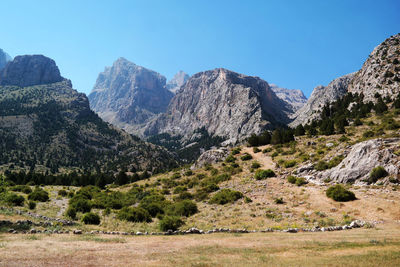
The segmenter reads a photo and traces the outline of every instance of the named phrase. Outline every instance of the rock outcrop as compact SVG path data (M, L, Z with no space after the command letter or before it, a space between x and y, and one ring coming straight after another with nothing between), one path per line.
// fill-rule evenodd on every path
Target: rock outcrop
M307 100L307 99L301 90L281 88L274 84L270 84L270 87L279 98L287 103L288 103L291 108L293 113L294 113L306 104Z
M12 60L10 56L5 52L1 49L0 50L0 70L4 68L7 63Z
M190 77L189 75L182 71L179 71L179 72L175 74L173 78L169 81L168 81L166 85L167 89L176 94L179 89L183 86Z
M155 115L166 111L168 105L173 95L170 91L166 89L166 78L158 73L135 64L123 58L119 58L111 67L107 67L104 72L100 73L93 89L89 96L88 95L91 107L104 120L124 129L131 133L135 133L142 123L143 124L152 119Z
M175 135L181 135L189 138L196 129L205 128L210 135L223 137L234 143L242 140L253 133L259 133L280 123L284 124L288 122L287 116L290 112L290 108L287 103L278 98L270 88L267 82L259 78L236 73L225 69L220 68L195 74L188 80L171 101L166 113L149 123L144 130L144 134L148 136L163 133L169 133Z
M400 90L400 33L387 39L373 50L373 51L363 65L360 71L357 72L349 85L348 91L354 93L364 93L364 101L376 101L375 93L378 93L384 97L388 96L393 98L399 94Z
M204 167L204 166L214 164L218 162L222 161L227 157L228 153L229 152L227 148L214 148L216 149L211 149L202 153L198 159L196 161L191 167L191 169L196 169Z
M380 166L384 167L387 172L392 175L397 175L399 172L399 163L397 160L397 156L393 154L395 145L396 147L400 139L375 139L358 143L354 145L349 153L338 166L323 172L317 175L320 179L330 178L332 181L342 183L354 183L359 184L366 183L373 168Z
M319 118L321 110L326 103L331 103L346 94L348 86L356 73L351 73L338 78L329 83L328 86L317 86L313 91L311 95L306 104L295 113L292 117L294 120L289 124L292 128L300 124L306 124L311 121L315 119Z
M64 79L60 74L59 70L56 64L53 60L42 55L26 55L15 57L13 61L9 62L0 72L0 85L12 85L22 87L37 85L54 83L63 81Z

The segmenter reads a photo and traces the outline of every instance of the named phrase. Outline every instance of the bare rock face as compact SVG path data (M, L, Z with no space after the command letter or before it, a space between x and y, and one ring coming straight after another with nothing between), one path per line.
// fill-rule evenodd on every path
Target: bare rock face
M384 167L389 174L398 174L399 164L397 161L397 156L393 154L394 148L398 143L399 139L375 139L358 143L354 145L349 153L338 166L323 172L317 176L322 179L329 178L336 182L345 183L353 182L357 184L363 184L369 177L369 175L373 168L380 166Z
M288 103L291 108L293 113L294 113L299 109L305 105L307 101L307 99L301 90L281 88L274 84L270 84L270 87L279 98L284 101Z
M0 50L0 70L4 68L7 63L13 59L5 52L1 49Z
M287 116L290 112L290 108L287 103L278 98L270 88L267 82L259 78L236 73L225 69L220 68L195 74L188 80L171 101L166 113L149 123L144 130L146 136L164 133L189 137L196 129L205 128L210 135L224 137L233 143L244 139L253 133L258 133L279 123L283 124L288 122Z
M211 149L202 153L195 163L191 166L191 169L196 169L201 168L209 164L214 164L221 161L225 160L228 154L228 149L226 148L219 148L217 149Z
M0 72L0 85L13 85L23 87L37 85L54 83L63 81L64 79L60 74L59 70L56 64L53 60L42 55L27 55L23 56L18 56L14 58L14 60L9 62Z
M343 96L347 93L347 89L349 84L353 78L355 74L351 73L338 78L329 83L328 86L317 86L313 91L311 95L306 104L295 113L292 118L295 120L289 124L292 128L300 124L306 124L311 121L315 119L319 118L321 110L326 103L331 103Z
M144 123L151 119L157 114L165 112L168 105L173 95L170 91L166 89L166 78L158 73L135 64L123 58L119 58L111 67L107 67L104 72L100 73L93 89L89 96L91 108L96 112L105 120L113 124L125 129L129 132L136 133L136 126Z
M364 101L376 101L375 93L378 93L384 97L388 96L392 98L398 95L400 91L400 33L387 39L374 49L362 67L361 70L356 73L353 80L349 85L348 91L354 93L364 93Z
M173 78L169 81L168 81L166 85L167 89L176 94L179 89L183 86L190 77L189 75L182 71L179 71L179 72L175 74Z

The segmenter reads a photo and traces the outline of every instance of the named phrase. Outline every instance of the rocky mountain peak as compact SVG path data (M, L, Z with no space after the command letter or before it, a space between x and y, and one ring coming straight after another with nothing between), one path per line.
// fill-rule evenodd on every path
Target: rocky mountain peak
M8 62L12 60L12 59L4 50L0 49L0 70L4 68L7 63Z
M179 72L175 74L173 78L169 81L167 83L167 89L174 93L178 93L177 92L181 87L190 77L189 75L182 71L179 71Z
M13 85L23 87L44 84L48 84L62 81L64 78L60 74L60 72L55 62L51 59L42 55L25 55L15 57L13 61L8 62L6 66L0 71L0 85Z
M284 123L288 121L287 114L291 111L287 104L278 98L270 88L267 82L257 77L248 76L225 69L221 68L217 68L195 74L186 82L172 100L166 113L150 123L146 128L144 132L145 135L154 135L160 133L169 133L175 135L190 136L196 129L205 128L210 135L225 137L233 143L237 141L242 140L253 133L259 133L266 129L271 127L278 122Z
M355 74L354 78L349 86L349 92L356 93L364 93L364 101L375 101L374 93L378 93L384 97L388 96L392 98L400 93L400 33L387 39L375 48L363 65L360 71Z
M157 114L161 113L165 111L173 95L170 91L166 89L166 78L160 74L156 72L135 64L122 57L115 61L111 67L106 67L104 72L100 73L93 89L89 96L91 108L101 116L105 120L129 131L129 132L136 133L135 126L146 122Z
M282 88L274 84L270 84L270 87L279 98L286 102L292 107L293 113L294 113L303 106L307 101L307 99L301 90L296 89L292 89Z

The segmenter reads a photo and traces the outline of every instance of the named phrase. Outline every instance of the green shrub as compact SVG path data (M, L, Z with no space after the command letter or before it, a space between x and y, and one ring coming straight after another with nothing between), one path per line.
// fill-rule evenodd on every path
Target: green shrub
M247 161L252 159L253 158L250 154L246 153L245 154L241 156L241 160L243 161Z
M211 204L218 204L223 205L229 203L235 202L237 200L243 197L243 195L241 192L232 190L230 189L222 189L213 196L210 201Z
M251 168L256 169L257 169L261 167L261 164L255 161L253 163L252 161Z
M67 211L66 209L66 215L72 219L75 220L76 218L76 213L77 213L75 208L71 207L68 207Z
M257 147L253 147L253 151L254 153L258 153L262 151Z
M241 152L241 148L240 147L236 147L232 149L231 154L234 155L239 154Z
M67 191L63 189L62 189L58 191L58 195L64 197L68 195Z
M285 168L289 168L293 167L297 164L296 160L287 160L289 161L285 161L283 165L284 165Z
M190 200L183 200L175 203L170 207L169 214L174 215L189 217L189 216L193 215L198 212L198 209L196 203Z
M21 192L22 192L26 194L30 194L32 191L32 190L29 186L25 185L15 185L17 186L13 186L11 189L12 191Z
M326 193L327 197L328 197L336 201L343 202L351 201L356 199L356 197L354 193L346 189L341 185L337 184L339 185L332 186L327 189Z
M159 222L159 229L164 232L170 230L175 231L179 229L179 227L183 225L184 223L180 217L176 216L171 216L165 215Z
M14 193L6 193L6 194L4 198L5 202L9 205L14 206L23 206L25 199L23 196L18 195Z
M287 177L287 181L292 184L295 184L297 179L295 176L290 175L290 176Z
M28 207L30 210L34 210L36 207L36 202L30 200L28 203Z
M174 198L175 201L179 201L189 199L193 199L193 195L189 192L185 191L186 192L181 192L179 195Z
M78 195L70 199L69 204L69 206L73 208L78 212L84 212L82 213L90 212L92 208L92 206L89 200L83 197L83 196Z
M375 133L373 131L369 130L370 131L367 131L363 133L363 137L366 138L374 137Z
M175 188L173 192L174 194L178 194L182 192L187 191L187 188L184 186L179 186L175 187Z
M314 167L314 169L318 171L322 171L328 169L329 167L328 163L326 161L320 160Z
M193 171L191 170L186 170L184 174L185 176L189 176L193 175Z
M275 204L284 204L283 198L281 197L279 198L277 198L274 200Z
M28 199L30 200L42 202L45 202L49 200L49 196L48 192L38 187L36 187L34 191L28 195Z
M272 148L269 147L264 149L263 149L262 153L265 153L263 154L268 153L272 151Z
M244 201L245 203L249 203L253 202L252 199L246 196L245 195Z
M274 177L276 176L273 170L269 169L264 170L260 169L255 172L255 178L256 180L260 180L265 179L270 177Z
M150 215L148 211L142 208L138 207L124 207L118 212L117 217L118 219L123 220L134 222L151 222L152 220Z
M300 177L298 178L297 178L295 183L297 186L301 186L308 183L305 179L305 178Z
M85 213L82 218L82 222L85 224L99 225L100 223L100 216L97 214L90 212L86 213Z
M388 173L382 166L378 166L371 171L370 176L368 180L369 183L374 183L379 180L379 179L387 176L388 174Z
M237 161L236 160L236 159L233 155L229 155L225 160L225 162L230 163Z

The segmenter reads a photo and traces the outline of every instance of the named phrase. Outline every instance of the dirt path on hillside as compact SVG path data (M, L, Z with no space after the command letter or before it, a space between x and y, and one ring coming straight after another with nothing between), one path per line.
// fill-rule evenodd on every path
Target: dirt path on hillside
M257 161L261 164L263 169L275 169L275 164L270 156L268 156L265 154L261 152L255 153L253 151L253 147L243 147L241 152L250 154L253 158L253 159ZM268 146L263 146L258 149L262 150Z

